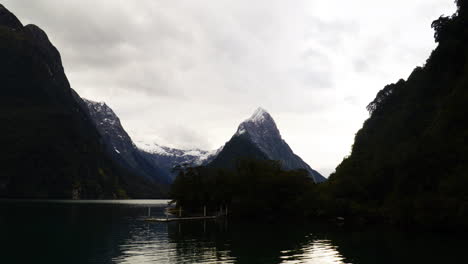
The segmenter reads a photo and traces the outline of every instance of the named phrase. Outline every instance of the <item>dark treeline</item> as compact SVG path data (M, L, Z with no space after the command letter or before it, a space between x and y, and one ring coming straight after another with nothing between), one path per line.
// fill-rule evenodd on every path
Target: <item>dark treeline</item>
M457 0L457 13L449 17L441 17L432 24L438 45L423 67L417 67L407 79L385 87L368 106L370 117L356 135L351 154L339 165L326 183L315 185L309 183L301 171L287 172L281 171L274 163L244 162L231 172L199 168L192 169L184 173L177 179L173 189L173 198L186 205L198 207L203 203L221 202L232 204L233 208L255 214L255 212L298 213L311 216L342 217L366 222L371 221L391 223L397 225L446 228L459 227L468 227L468 33L468 0Z
M305 170L283 171L279 162L266 160L240 160L233 169L223 169L207 167L188 168L180 171L178 176L172 186L171 195L173 199L177 201L177 205L192 213L201 213L205 205L210 213L218 212L221 207L224 211L226 206L232 216L266 217L276 217L284 215L290 215L303 216L305 207L305 200L314 188L314 183Z

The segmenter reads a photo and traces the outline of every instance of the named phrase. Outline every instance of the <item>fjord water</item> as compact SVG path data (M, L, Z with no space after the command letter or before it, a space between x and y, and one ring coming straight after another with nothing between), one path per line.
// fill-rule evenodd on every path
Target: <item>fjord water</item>
M152 216L162 217L167 200L85 201L0 201L0 254L1 263L137 263L355 263L466 263L466 248L468 244L462 236L446 235L433 233L405 232L383 229L348 230L331 225L312 223L289 223L261 224L220 220L161 223L149 223L144 221L150 206Z

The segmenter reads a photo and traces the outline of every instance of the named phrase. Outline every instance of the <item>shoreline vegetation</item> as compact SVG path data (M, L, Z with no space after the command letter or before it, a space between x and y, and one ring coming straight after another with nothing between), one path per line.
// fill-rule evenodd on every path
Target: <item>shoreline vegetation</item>
M279 162L266 160L239 160L234 169L225 169L205 167L188 168L180 171L173 184L170 193L171 198L176 202L176 206L184 208L187 214L195 214L200 213L202 208L207 207L210 213L222 212L228 208L230 217L242 217L259 218L279 217L283 215L296 216L304 214L297 209L306 207L306 197L313 192L314 183L305 170L283 171Z

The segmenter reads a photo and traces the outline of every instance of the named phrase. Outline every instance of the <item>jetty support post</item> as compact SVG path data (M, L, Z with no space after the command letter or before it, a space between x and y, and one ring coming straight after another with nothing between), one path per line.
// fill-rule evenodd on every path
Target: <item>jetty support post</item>
M148 217L152 216L151 215L151 207L148 207Z
M206 218L206 204L204 207L204 215Z
M180 205L179 210L179 217L183 216L182 215L182 208Z

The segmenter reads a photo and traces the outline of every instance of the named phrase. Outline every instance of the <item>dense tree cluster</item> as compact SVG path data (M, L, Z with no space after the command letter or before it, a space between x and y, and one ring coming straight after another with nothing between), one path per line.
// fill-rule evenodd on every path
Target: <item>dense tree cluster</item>
M171 194L173 199L186 211L192 211L192 213L201 213L205 205L211 213L224 209L229 207L230 214L235 216L268 217L287 215L303 215L306 205L305 198L311 193L314 183L305 170L283 171L279 162L266 160L240 160L233 169L221 169L205 167L188 168L180 171L178 176L172 186Z

